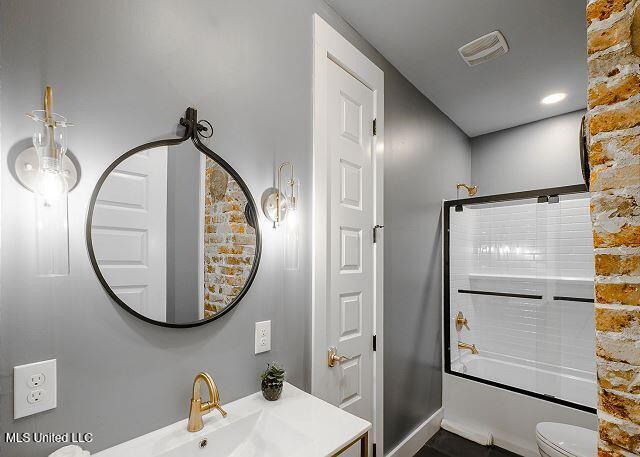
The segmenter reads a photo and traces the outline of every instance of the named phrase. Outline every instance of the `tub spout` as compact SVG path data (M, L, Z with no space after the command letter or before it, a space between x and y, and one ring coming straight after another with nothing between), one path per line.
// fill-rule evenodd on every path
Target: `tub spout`
M479 354L479 352L476 347L475 344L470 344L462 342L458 342L458 348L461 349L466 349L470 350L472 354Z

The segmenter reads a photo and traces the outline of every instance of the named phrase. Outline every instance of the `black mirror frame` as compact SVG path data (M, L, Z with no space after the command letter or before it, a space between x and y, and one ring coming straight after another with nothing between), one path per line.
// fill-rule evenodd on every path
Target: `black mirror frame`
M186 129L182 137L150 142L131 149L116 159L103 173L97 182L91 197L87 214L85 233L87 248L91 264L100 282L110 297L125 310L136 317L151 324L173 328L187 328L199 326L212 322L231 311L241 300L250 288L257 273L261 255L261 238L257 208L253 197L244 181L236 171L223 159L202 143L199 136L210 137L212 133L211 124L204 120L198 121L196 109L189 107L186 111L185 117L180 119L180 124ZM154 320L135 311L119 298L111 288L102 274L96 259L91 236L91 226L95 205L100 189L110 173L123 161L129 157L141 151L157 147L175 145L182 143L190 138L196 148L223 167L239 185L247 198L245 213L248 223L254 227L256 234L256 245L253 265L246 282L237 296L221 311L208 319L178 324ZM208 132L206 136L202 132Z
M584 181L588 191L590 188L590 171L589 150L587 142L587 125L586 114L581 120L579 139L580 149L580 155L581 169Z

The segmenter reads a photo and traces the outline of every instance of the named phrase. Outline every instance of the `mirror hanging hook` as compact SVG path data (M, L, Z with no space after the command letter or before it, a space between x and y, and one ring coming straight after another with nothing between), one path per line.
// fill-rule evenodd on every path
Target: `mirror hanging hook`
M197 133L203 138L208 139L206 138L211 138L213 135L213 129L212 125L208 120L202 119L197 122L196 129ZM202 132L210 132L208 133L210 134L206 135ZM202 125L202 124L206 124L207 125Z

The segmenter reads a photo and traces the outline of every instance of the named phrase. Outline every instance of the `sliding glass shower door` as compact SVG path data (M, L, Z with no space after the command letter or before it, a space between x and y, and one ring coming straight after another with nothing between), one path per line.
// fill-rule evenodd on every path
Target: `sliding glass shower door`
M594 269L588 194L571 189L567 194L544 191L445 202L445 296L445 370L449 373L588 410L595 407L595 388L593 283Z

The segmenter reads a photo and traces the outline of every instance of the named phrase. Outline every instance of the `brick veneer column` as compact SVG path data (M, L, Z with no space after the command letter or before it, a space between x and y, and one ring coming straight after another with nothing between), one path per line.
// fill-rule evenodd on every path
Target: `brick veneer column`
M589 154L591 169L591 215L594 235L596 275L595 285L596 303L596 346L599 400L598 407L599 429L599 456L628 456L640 454L640 20L640 0L591 0L587 6L589 87L588 102L588 116Z

